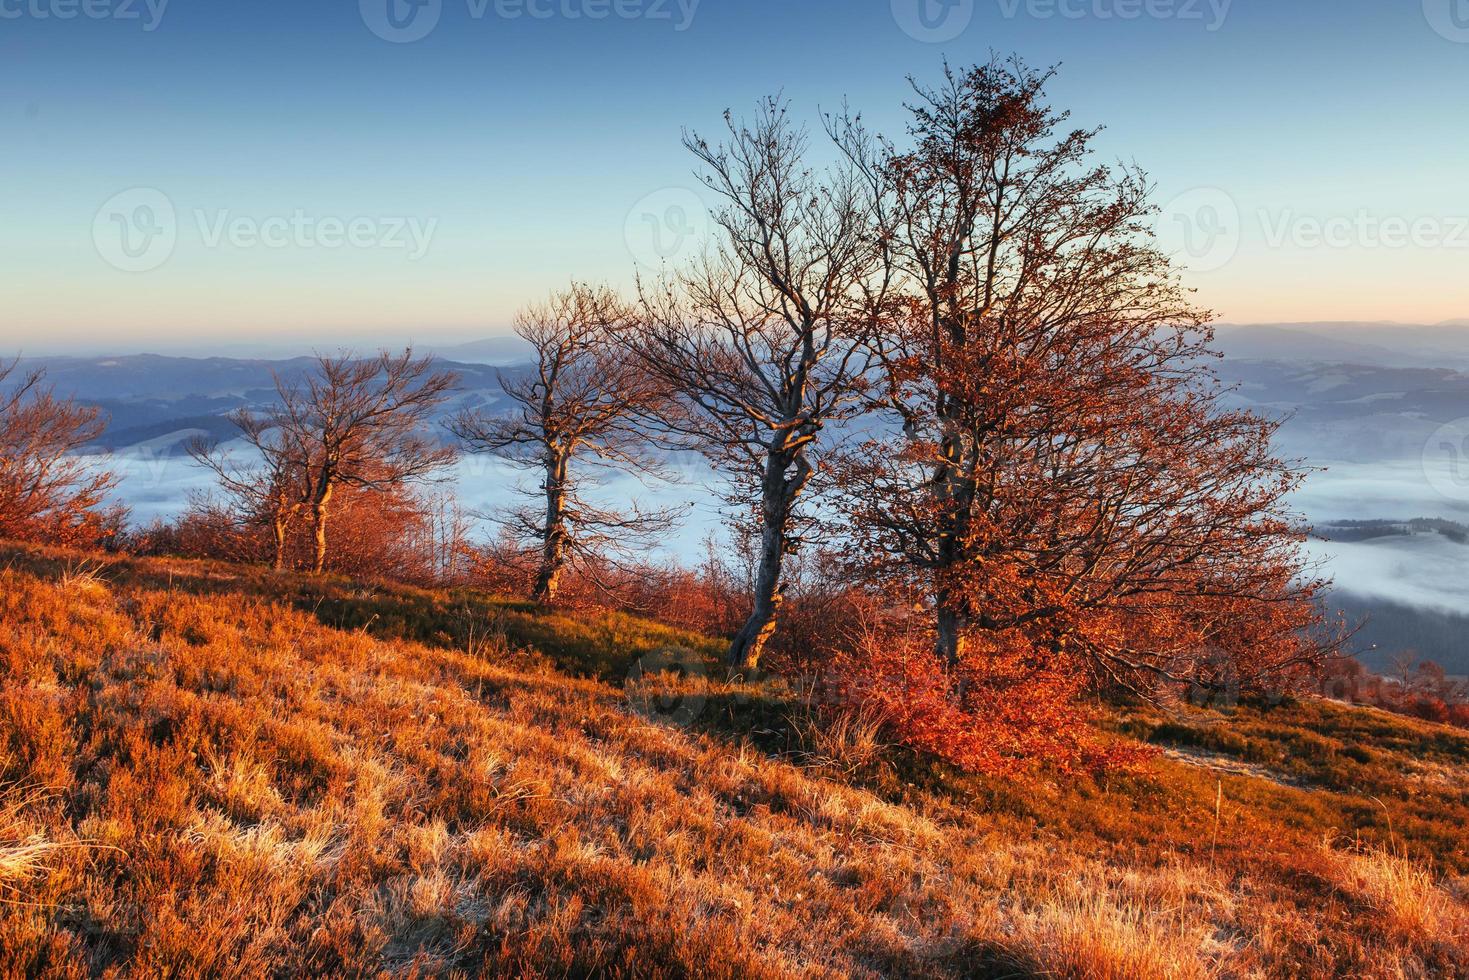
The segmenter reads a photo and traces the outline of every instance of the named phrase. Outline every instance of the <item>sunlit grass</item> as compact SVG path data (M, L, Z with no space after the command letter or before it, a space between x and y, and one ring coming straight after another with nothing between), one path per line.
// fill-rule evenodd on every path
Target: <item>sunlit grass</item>
M998 780L963 774L885 744L880 720L858 710L811 712L793 685L725 682L707 668L718 644L628 616L552 612L486 596L284 576L211 563L112 560L82 567L66 553L10 550L0 557L0 811L0 953L7 976L379 974L948 976L1452 975L1468 971L1454 876L1464 874L1465 744L1439 726L1313 703L1164 716L1139 709L1118 716L1118 731L1258 761L1259 775L1225 775L1186 761L1160 760L1150 771L1079 780ZM1362 850L1319 843L1343 832L1361 836ZM1352 789L1370 783L1380 803Z

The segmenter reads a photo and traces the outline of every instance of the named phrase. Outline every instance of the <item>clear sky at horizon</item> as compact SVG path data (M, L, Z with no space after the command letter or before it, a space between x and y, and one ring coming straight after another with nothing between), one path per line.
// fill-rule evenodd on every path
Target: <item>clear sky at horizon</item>
M313 343L468 339L504 331L516 307L574 276L628 286L634 275L698 239L691 162L678 144L681 127L717 131L721 113L780 90L806 119L847 99L880 131L899 130L906 75L934 78L945 57L959 65L1014 51L1035 65L1061 64L1051 98L1080 124L1108 126L1098 146L1106 157L1137 160L1155 179L1163 229L1203 302L1227 321L1376 320L1432 322L1469 316L1469 3L1461 0L809 0L318 0L309 4L267 0L0 0L0 346L38 354L56 349L250 343L298 338Z

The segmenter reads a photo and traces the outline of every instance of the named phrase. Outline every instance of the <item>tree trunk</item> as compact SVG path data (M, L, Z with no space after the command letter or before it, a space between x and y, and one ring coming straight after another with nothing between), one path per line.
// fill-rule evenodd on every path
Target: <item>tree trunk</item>
M946 666L952 669L958 665L961 646L962 616L948 604L949 597L946 590L940 590L937 600L935 627L935 653Z
M779 532L767 527L762 533L762 547L754 589L754 600L751 613L732 641L727 656L727 663L732 673L739 674L756 670L765 645L776 626L776 617L783 598L780 588L780 580L783 546Z
M272 567L274 571L281 571L285 569L288 535L291 524L298 511L299 504L293 504L285 491L277 489L273 519L273 562Z
M277 512L274 522L274 545L273 570L282 571L284 567L287 531L287 521L284 512Z
M792 505L810 475L810 467L802 456L793 461L798 472L788 481L785 474L791 463L783 453L773 452L768 456L762 487L761 513L762 517L761 546L755 580L752 610L745 623L736 634L727 653L727 664L732 674L737 676L757 669L766 643L776 627L776 617L783 600L781 589L782 565L788 542L787 534Z
M558 590L560 576L565 563L568 534L565 512L565 486L568 462L566 454L554 452L548 455L545 480L546 510L541 563L532 591L532 599L540 604L553 602Z
M944 580L948 572L962 564L967 556L964 542L970 525L968 517L974 505L974 483L966 477L962 468L964 441L958 435L960 423L952 403L940 400L935 413L944 421L940 463L932 480L938 496L941 531L936 544L934 646L935 654L946 667L953 669L959 665L964 627L968 625L971 608ZM956 344L963 342L962 334L955 331L953 339Z
M946 667L953 669L959 662L964 627L968 624L968 607L945 580L945 575L963 559L956 531L960 523L956 515L949 515L950 530L941 535L936 547L937 567L934 571L934 652Z
M327 531L328 507L331 496L331 491L329 487L317 500L313 508L314 553L312 570L314 574L321 574L324 570L327 554Z

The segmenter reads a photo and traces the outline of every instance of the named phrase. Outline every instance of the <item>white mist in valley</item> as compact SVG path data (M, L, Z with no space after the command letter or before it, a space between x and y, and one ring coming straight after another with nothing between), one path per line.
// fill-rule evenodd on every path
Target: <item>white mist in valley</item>
M1469 612L1469 546L1435 533L1417 533L1355 541L1312 540L1307 548L1345 593L1449 613ZM1454 500L1437 491L1418 461L1386 461L1375 463L1344 462L1326 464L1312 473L1294 499L1298 509L1313 525L1338 521L1437 518L1469 523L1469 500ZM682 525L660 544L654 557L691 562L698 560L706 536L724 531L717 477L696 459L684 457L675 468L678 482L647 481L623 474L589 478L588 496L600 503L625 504L634 500L650 506L684 508ZM130 508L135 526L178 517L192 499L212 490L211 475L184 456L160 453L148 446L134 446L98 460L120 474L119 496ZM535 475L490 457L461 458L444 489L452 491L466 512L478 516L481 534L494 534L493 512L526 500L516 490L536 490Z

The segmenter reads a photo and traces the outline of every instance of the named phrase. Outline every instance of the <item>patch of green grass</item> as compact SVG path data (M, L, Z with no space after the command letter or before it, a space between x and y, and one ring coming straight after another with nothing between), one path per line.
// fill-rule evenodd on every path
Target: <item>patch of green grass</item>
M1132 735L1160 745L1200 749L1261 766L1294 785L1267 789L1267 779L1235 780L1240 798L1267 810L1287 826L1323 834L1358 835L1383 845L1396 836L1415 853L1430 855L1444 869L1461 875L1469 871L1469 842L1463 830L1469 823L1469 737L1451 728L1376 710L1317 699L1305 699L1281 705L1246 702L1227 711L1194 711L1170 717L1157 712L1138 711L1123 726Z
M641 658L695 662L712 671L725 647L721 641L642 618L611 611L565 611L467 588L434 590L387 582L363 582L332 575L315 576L215 561L184 559L137 559L111 555L99 561L96 574L105 580L190 593L247 595L287 603L311 614L324 625L346 631L361 631L377 639L410 641L465 652L500 637L513 648L532 648L565 674L623 682ZM19 561L36 573L59 578L77 559L70 552L0 544L0 566Z
M312 613L321 623L343 630L362 630L380 639L399 639L466 651L485 639L500 636L513 647L530 647L547 658L562 673L622 682L642 657L677 650L676 660L695 658L712 668L723 648L719 641L614 611L564 611L466 589L432 591L394 585L363 587L332 579L300 581L290 598L295 606Z

